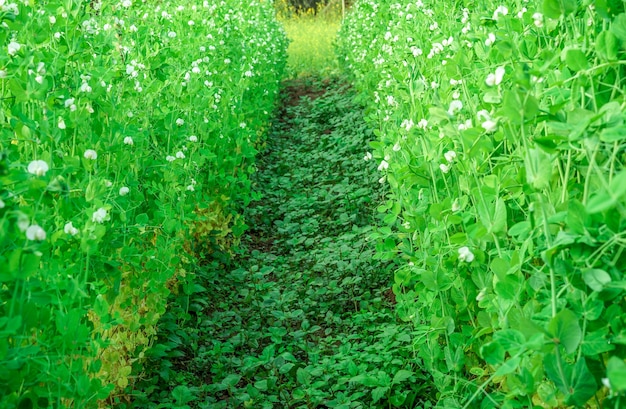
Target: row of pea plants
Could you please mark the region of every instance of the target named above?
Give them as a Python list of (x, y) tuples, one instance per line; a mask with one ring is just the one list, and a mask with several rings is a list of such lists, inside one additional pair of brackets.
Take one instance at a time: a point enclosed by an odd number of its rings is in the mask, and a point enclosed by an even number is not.
[(240, 210), (251, 200), (249, 175), (272, 110), (285, 63), (286, 39), (268, 2), (230, 0), (158, 2), (149, 1), (51, 0), (34, 1), (0, 0), (0, 408), (83, 408), (108, 406), (140, 375), (141, 359), (150, 343), (170, 292), (191, 293), (196, 264), (214, 248), (226, 249), (245, 229)]
[(437, 391), (432, 397), (440, 408), (621, 407), (626, 406), (626, 266), (626, 135), (624, 90), (626, 85), (626, 16), (623, 2), (560, 0), (528, 1), (471, 0), (458, 2), (422, 0), (388, 1), (359, 0), (340, 31), (338, 49), (345, 68), (352, 73), (368, 108), (368, 119), (380, 136), (364, 157), (378, 162), (382, 182), (391, 186), (391, 194), (379, 210), (385, 214), (385, 226), (377, 232), (379, 257), (401, 260), (394, 278), (398, 314), (414, 337), (415, 367), (430, 373)]

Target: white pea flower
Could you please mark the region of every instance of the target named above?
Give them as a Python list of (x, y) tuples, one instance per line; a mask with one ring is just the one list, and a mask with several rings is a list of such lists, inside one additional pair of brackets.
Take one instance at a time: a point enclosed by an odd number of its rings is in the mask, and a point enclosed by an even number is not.
[(79, 90), (84, 93), (91, 93), (93, 90), (91, 86), (86, 82), (83, 82), (80, 87)]
[(488, 37), (485, 41), (485, 45), (488, 46), (490, 46), (494, 44), (496, 39), (495, 35), (493, 33), (489, 33), (488, 36)]
[(71, 221), (67, 223), (66, 223), (64, 227), (64, 232), (69, 235), (74, 236), (78, 234), (79, 232), (79, 230), (73, 226), (72, 222)]
[(197, 142), (198, 140), (197, 136), (193, 135), (189, 136), (188, 140), (191, 142)]
[(490, 119), (489, 119), (485, 121), (484, 121), (481, 126), (488, 133), (492, 133), (496, 131), (497, 129), (497, 122)]
[(440, 170), (444, 173), (448, 173), (450, 169), (450, 166), (449, 166), (445, 164), (440, 164), (439, 166)]
[(176, 158), (174, 156), (170, 155), (168, 155), (167, 157), (166, 155), (166, 160), (169, 162), (173, 162)]
[(391, 95), (386, 97), (387, 103), (389, 105), (396, 105), (396, 101), (394, 97), (394, 96)]
[(124, 144), (129, 145), (134, 145), (134, 141), (133, 141), (132, 137), (128, 136), (126, 136), (123, 141)]
[(370, 152), (366, 152), (366, 153), (363, 159), (365, 160), (363, 161), (368, 161), (372, 159), (373, 157), (373, 156)]
[(56, 23), (56, 17), (54, 16), (49, 16), (49, 23), (53, 25)]
[(495, 73), (489, 73), (485, 81), (488, 86), (495, 86), (499, 85), (502, 81), (505, 71), (504, 67), (497, 67), (495, 71)]
[(405, 129), (408, 133), (415, 125), (412, 119), (408, 119), (407, 121), (406, 119), (401, 123), (401, 127)]
[(15, 41), (13, 39), (8, 45), (8, 53), (10, 56), (14, 56), (21, 48), (21, 45)]
[(92, 149), (87, 149), (84, 153), (84, 157), (89, 160), (96, 160), (98, 156), (96, 151)]
[(538, 12), (535, 12), (532, 17), (534, 21), (535, 26), (539, 28), (543, 27), (543, 14)]
[(176, 122), (176, 125), (180, 126), (184, 125), (185, 121), (181, 118), (177, 118), (175, 122)]
[(94, 212), (92, 216), (92, 221), (95, 223), (102, 223), (106, 220), (108, 216), (108, 211), (104, 208), (100, 208)]
[(451, 102), (448, 111), (447, 110), (448, 114), (453, 115), (459, 111), (463, 108), (463, 103), (459, 100), (454, 100), (452, 101)]
[(398, 141), (393, 147), (393, 151), (397, 152), (401, 150), (401, 146)]
[(459, 261), (469, 263), (473, 261), (475, 257), (473, 253), (471, 251), (467, 246), (465, 246), (458, 249), (459, 258), (458, 256)]
[(226, 58), (225, 60), (224, 58), (224, 63), (226, 64), (230, 64), (231, 62), (232, 61), (228, 58)]
[(386, 176), (381, 177), (378, 181), (381, 184), (385, 183), (386, 179)]
[(194, 192), (192, 191), (195, 191), (195, 189), (194, 185), (188, 185), (186, 188), (186, 190)]
[(41, 176), (45, 175), (49, 168), (48, 164), (45, 161), (41, 160), (35, 160), (30, 162), (27, 169), (29, 173), (37, 176)]
[(120, 196), (124, 196), (128, 194), (130, 191), (130, 189), (128, 187), (124, 186), (119, 189), (119, 194)]
[(171, 38), (175, 38), (177, 36), (176, 32), (172, 31), (168, 33), (168, 37)]
[(446, 152), (445, 151), (444, 156), (445, 158), (449, 163), (453, 162), (457, 155), (455, 151), (450, 150)]
[(34, 224), (35, 225), (30, 225), (26, 230), (26, 236), (28, 240), (33, 241), (42, 241), (46, 239), (46, 233), (44, 229), (38, 225)]
[(451, 208), (452, 212), (456, 212), (460, 210), (461, 209), (458, 198), (457, 200), (456, 198), (452, 204)]
[(526, 7), (522, 7), (522, 9), (517, 13), (517, 17), (520, 19), (522, 19), (524, 14), (527, 12), (527, 8)]
[(58, 128), (62, 130), (66, 129), (66, 124), (63, 117), (59, 117), (58, 122)]
[(494, 12), (493, 17), (494, 20), (498, 20), (498, 19), (500, 15), (505, 16), (508, 14), (508, 8), (504, 6), (500, 5), (501, 6), (498, 6)]
[(247, 126), (248, 125), (244, 122), (242, 122), (239, 124), (240, 128), (245, 129)]
[(176, 156), (176, 158), (180, 159), (184, 159), (185, 157), (184, 153), (182, 151), (178, 151), (175, 156)]
[(378, 168), (379, 172), (380, 171), (388, 169), (389, 165), (389, 163), (385, 160), (383, 159), (379, 165)]
[(425, 130), (426, 129), (428, 125), (428, 121), (425, 119), (421, 119), (418, 123), (417, 127)]
[(24, 214), (19, 212), (17, 221), (17, 225), (20, 231), (24, 233), (28, 228), (30, 225), (30, 221), (28, 217)]
[(0, 79), (5, 78), (7, 77), (7, 73), (6, 70), (4, 70), (0, 69)]

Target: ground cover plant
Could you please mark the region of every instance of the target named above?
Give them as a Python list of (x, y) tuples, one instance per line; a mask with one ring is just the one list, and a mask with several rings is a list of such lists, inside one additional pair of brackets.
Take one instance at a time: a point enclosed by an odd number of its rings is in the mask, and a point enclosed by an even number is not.
[(253, 161), (272, 110), (285, 63), (286, 38), (267, 2), (209, 1), (146, 2), (128, 1), (0, 1), (0, 243), (0, 408), (85, 408), (112, 405), (140, 373), (145, 349), (151, 344), (158, 319), (165, 311), (169, 293), (187, 294), (193, 291), (196, 264), (216, 250), (225, 251), (243, 233), (242, 208), (251, 200), (249, 175), (255, 170)]
[(341, 58), (362, 93), (361, 101), (368, 105), (367, 122), (377, 130), (378, 141), (371, 144), (380, 174), (392, 190), (388, 201), (380, 207), (387, 225), (377, 231), (380, 258), (405, 260), (395, 274), (396, 312), (412, 333), (417, 365), (429, 374), (438, 392), (434, 405), (443, 408), (507, 408), (624, 407), (626, 403), (626, 343), (624, 259), (626, 216), (624, 57), (626, 49), (626, 16), (622, 1), (473, 1), (455, 2), (359, 0), (338, 35)]
[(413, 408), (428, 394), (428, 387), (415, 367), (410, 337), (393, 315), (389, 290), (390, 262), (372, 260), (376, 248), (369, 238), (376, 215), (375, 207), (384, 192), (376, 174), (376, 164), (364, 160), (366, 143), (374, 137), (363, 122), (361, 109), (353, 101), (354, 94), (343, 82), (308, 78), (290, 82), (283, 102), (284, 110), (277, 114), (254, 180), (253, 190), (258, 197), (244, 213), (250, 228), (230, 266), (218, 259), (208, 266), (200, 277), (198, 291), (165, 316), (158, 342), (150, 352), (151, 374), (135, 391), (134, 407), (265, 408), (362, 408), (395, 406)]

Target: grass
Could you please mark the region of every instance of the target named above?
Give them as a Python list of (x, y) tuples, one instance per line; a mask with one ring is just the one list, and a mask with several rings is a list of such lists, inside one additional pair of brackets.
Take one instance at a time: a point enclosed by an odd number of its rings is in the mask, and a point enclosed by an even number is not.
[(341, 13), (330, 13), (326, 15), (315, 15), (308, 13), (300, 16), (279, 17), (290, 41), (288, 52), (288, 69), (291, 77), (300, 77), (314, 74), (323, 75), (331, 73), (337, 69), (338, 65), (333, 46), (334, 41), (341, 23)]

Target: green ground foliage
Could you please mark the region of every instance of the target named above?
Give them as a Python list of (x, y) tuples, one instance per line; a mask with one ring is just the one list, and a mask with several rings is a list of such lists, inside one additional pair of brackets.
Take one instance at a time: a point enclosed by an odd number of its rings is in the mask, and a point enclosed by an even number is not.
[(232, 408), (297, 408), (318, 407), (349, 408), (386, 407), (389, 401), (418, 403), (423, 392), (421, 376), (412, 363), (413, 350), (408, 333), (403, 332), (392, 311), (389, 287), (390, 262), (372, 261), (375, 248), (369, 238), (376, 215), (375, 208), (385, 190), (377, 180), (375, 164), (363, 160), (367, 143), (373, 136), (363, 121), (362, 111), (353, 101), (353, 91), (340, 81), (307, 78), (289, 84), (284, 96), (284, 108), (277, 116), (260, 159), (253, 189), (257, 197), (245, 214), (250, 227), (231, 264), (215, 262), (206, 266), (196, 291), (188, 298), (180, 299), (165, 317), (158, 342), (149, 354), (153, 371), (136, 394), (135, 407), (169, 407)]
[(372, 153), (393, 194), (382, 208), (387, 226), (380, 230), (381, 257), (405, 261), (395, 274), (396, 311), (408, 329), (422, 334), (412, 340), (421, 370), (430, 375), (438, 391), (437, 408), (555, 408), (588, 407), (622, 408), (626, 406), (626, 288), (624, 280), (626, 212), (626, 129), (625, 98), (626, 16), (623, 2), (559, 0), (529, 1), (361, 1), (357, 2), (339, 34), (341, 60), (352, 75), (367, 107), (367, 120), (379, 136)]

